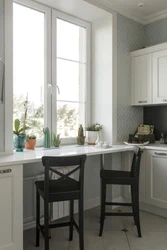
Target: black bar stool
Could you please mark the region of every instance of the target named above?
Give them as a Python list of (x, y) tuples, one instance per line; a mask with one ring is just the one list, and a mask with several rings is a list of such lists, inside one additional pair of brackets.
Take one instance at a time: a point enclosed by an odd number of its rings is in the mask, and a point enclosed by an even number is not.
[[(84, 181), (84, 167), (86, 159), (86, 155), (80, 155), (82, 156), (64, 157), (43, 157), (42, 160), (43, 165), (45, 168), (45, 177), (44, 181), (35, 181), (36, 187), (36, 244), (37, 248), (40, 244), (40, 231), (45, 241), (45, 250), (49, 250), (49, 228), (56, 228), (60, 227), (69, 226), (69, 240), (72, 241), (73, 239), (73, 227), (75, 227), (79, 234), (79, 240), (80, 250), (84, 250), (83, 213), (83, 203)], [(49, 203), (59, 202), (62, 201), (70, 201), (70, 222), (51, 224), (49, 226)], [(79, 210), (79, 224), (78, 226), (73, 217), (74, 211), (74, 200), (78, 200)], [(44, 227), (40, 223), (40, 195), (44, 201)], [(75, 166), (75, 168), (67, 174), (62, 174), (57, 167), (66, 167), (69, 166)], [(79, 171), (79, 182), (69, 177), (77, 171)], [(56, 173), (60, 178), (56, 180), (50, 180), (50, 173), (52, 172)]]
[[(139, 178), (140, 168), (141, 156), (142, 150), (138, 147), (134, 146), (134, 150), (133, 148), (134, 154), (132, 164), (131, 171), (121, 171), (109, 170), (105, 170), (103, 164), (103, 159), (101, 156), (101, 169), (100, 173), (101, 183), (101, 210), (100, 225), (100, 229), (99, 236), (102, 236), (104, 224), (105, 216), (133, 216), (138, 233), (138, 236), (141, 237), (140, 219), (139, 212)], [(111, 184), (112, 185), (130, 185), (131, 189), (132, 203), (122, 203), (106, 202), (106, 186)], [(133, 212), (131, 213), (116, 213), (112, 212), (110, 213), (105, 212), (105, 207), (106, 205), (125, 206), (131, 206)]]

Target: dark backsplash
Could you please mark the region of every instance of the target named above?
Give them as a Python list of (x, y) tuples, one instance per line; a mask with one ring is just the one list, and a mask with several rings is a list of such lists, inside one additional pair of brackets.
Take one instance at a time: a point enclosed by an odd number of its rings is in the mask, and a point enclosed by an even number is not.
[(151, 107), (144, 107), (144, 124), (149, 125), (154, 125), (155, 129), (155, 138), (156, 140), (160, 140), (161, 134), (162, 131), (167, 137), (167, 106), (153, 106)]

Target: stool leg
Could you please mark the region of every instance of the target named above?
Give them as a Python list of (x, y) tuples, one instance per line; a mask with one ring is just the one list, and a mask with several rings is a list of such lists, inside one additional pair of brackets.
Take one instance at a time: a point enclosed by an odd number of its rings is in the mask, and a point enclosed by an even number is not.
[(40, 243), (40, 233), (38, 225), (40, 224), (40, 197), (37, 187), (36, 190), (36, 247), (39, 247)]
[(102, 236), (104, 226), (105, 214), (105, 210), (106, 194), (106, 184), (101, 181), (101, 210), (100, 225), (100, 229), (99, 236)]
[(70, 220), (69, 235), (69, 241), (72, 241), (73, 239), (73, 223), (74, 209), (74, 202), (72, 199), (70, 202)]
[(140, 220), (139, 205), (139, 188), (137, 185), (134, 189), (134, 197), (135, 203), (134, 201), (135, 207), (135, 211), (136, 225), (138, 233), (138, 236), (141, 237), (142, 237), (141, 233)]
[(48, 202), (44, 201), (44, 234), (45, 246), (45, 250), (49, 250), (49, 206)]
[(80, 250), (84, 250), (84, 221), (83, 214), (84, 216), (83, 207), (83, 196), (81, 196), (78, 202), (79, 202), (79, 242)]
[(132, 205), (132, 209), (134, 216), (133, 215), (134, 218), (134, 222), (136, 226), (137, 224), (136, 220), (135, 207), (135, 199), (134, 194), (135, 196), (134, 191), (134, 189), (132, 185), (131, 187), (131, 191)]

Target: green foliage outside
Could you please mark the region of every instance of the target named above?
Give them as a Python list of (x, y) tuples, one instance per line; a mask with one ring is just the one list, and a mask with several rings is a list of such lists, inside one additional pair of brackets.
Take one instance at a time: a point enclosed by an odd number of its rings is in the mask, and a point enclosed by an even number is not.
[[(44, 106), (42, 103), (38, 108), (34, 107), (34, 104), (29, 101), (28, 104), (27, 120), (26, 125), (31, 128), (30, 132), (36, 135), (38, 140), (43, 138), (44, 118)], [(69, 110), (68, 105), (65, 104), (58, 109), (57, 113), (57, 117), (58, 125), (57, 123), (58, 131), (65, 131), (64, 136), (69, 136), (68, 131), (66, 131), (66, 127), (68, 130), (72, 130), (76, 129), (77, 125), (77, 120), (78, 114), (77, 114), (75, 109), (70, 109)], [(13, 116), (13, 120), (18, 119), (19, 119), (22, 124), (24, 121), (24, 114), (25, 110), (24, 109), (25, 98), (22, 94), (21, 96), (14, 96)], [(62, 134), (60, 135), (63, 136)]]

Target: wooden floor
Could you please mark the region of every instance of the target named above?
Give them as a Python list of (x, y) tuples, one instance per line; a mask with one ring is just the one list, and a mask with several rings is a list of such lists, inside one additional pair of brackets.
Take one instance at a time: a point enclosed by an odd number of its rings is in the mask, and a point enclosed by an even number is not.
[[(141, 239), (137, 237), (137, 233), (133, 221), (132, 217), (110, 217), (106, 218), (103, 237), (98, 237), (99, 225), (99, 216), (100, 212), (99, 208), (96, 208), (85, 212), (85, 250), (167, 250), (167, 219), (148, 213), (141, 211), (141, 224), (143, 237)], [(74, 240), (71, 242), (68, 241), (68, 228), (61, 228), (57, 229), (52, 229), (52, 237), (50, 241), (50, 250), (79, 250), (78, 238), (78, 234), (74, 231)], [(41, 239), (41, 244), (39, 248), (34, 247), (35, 237), (35, 230), (31, 229), (24, 232), (24, 250), (44, 250), (42, 236)]]

